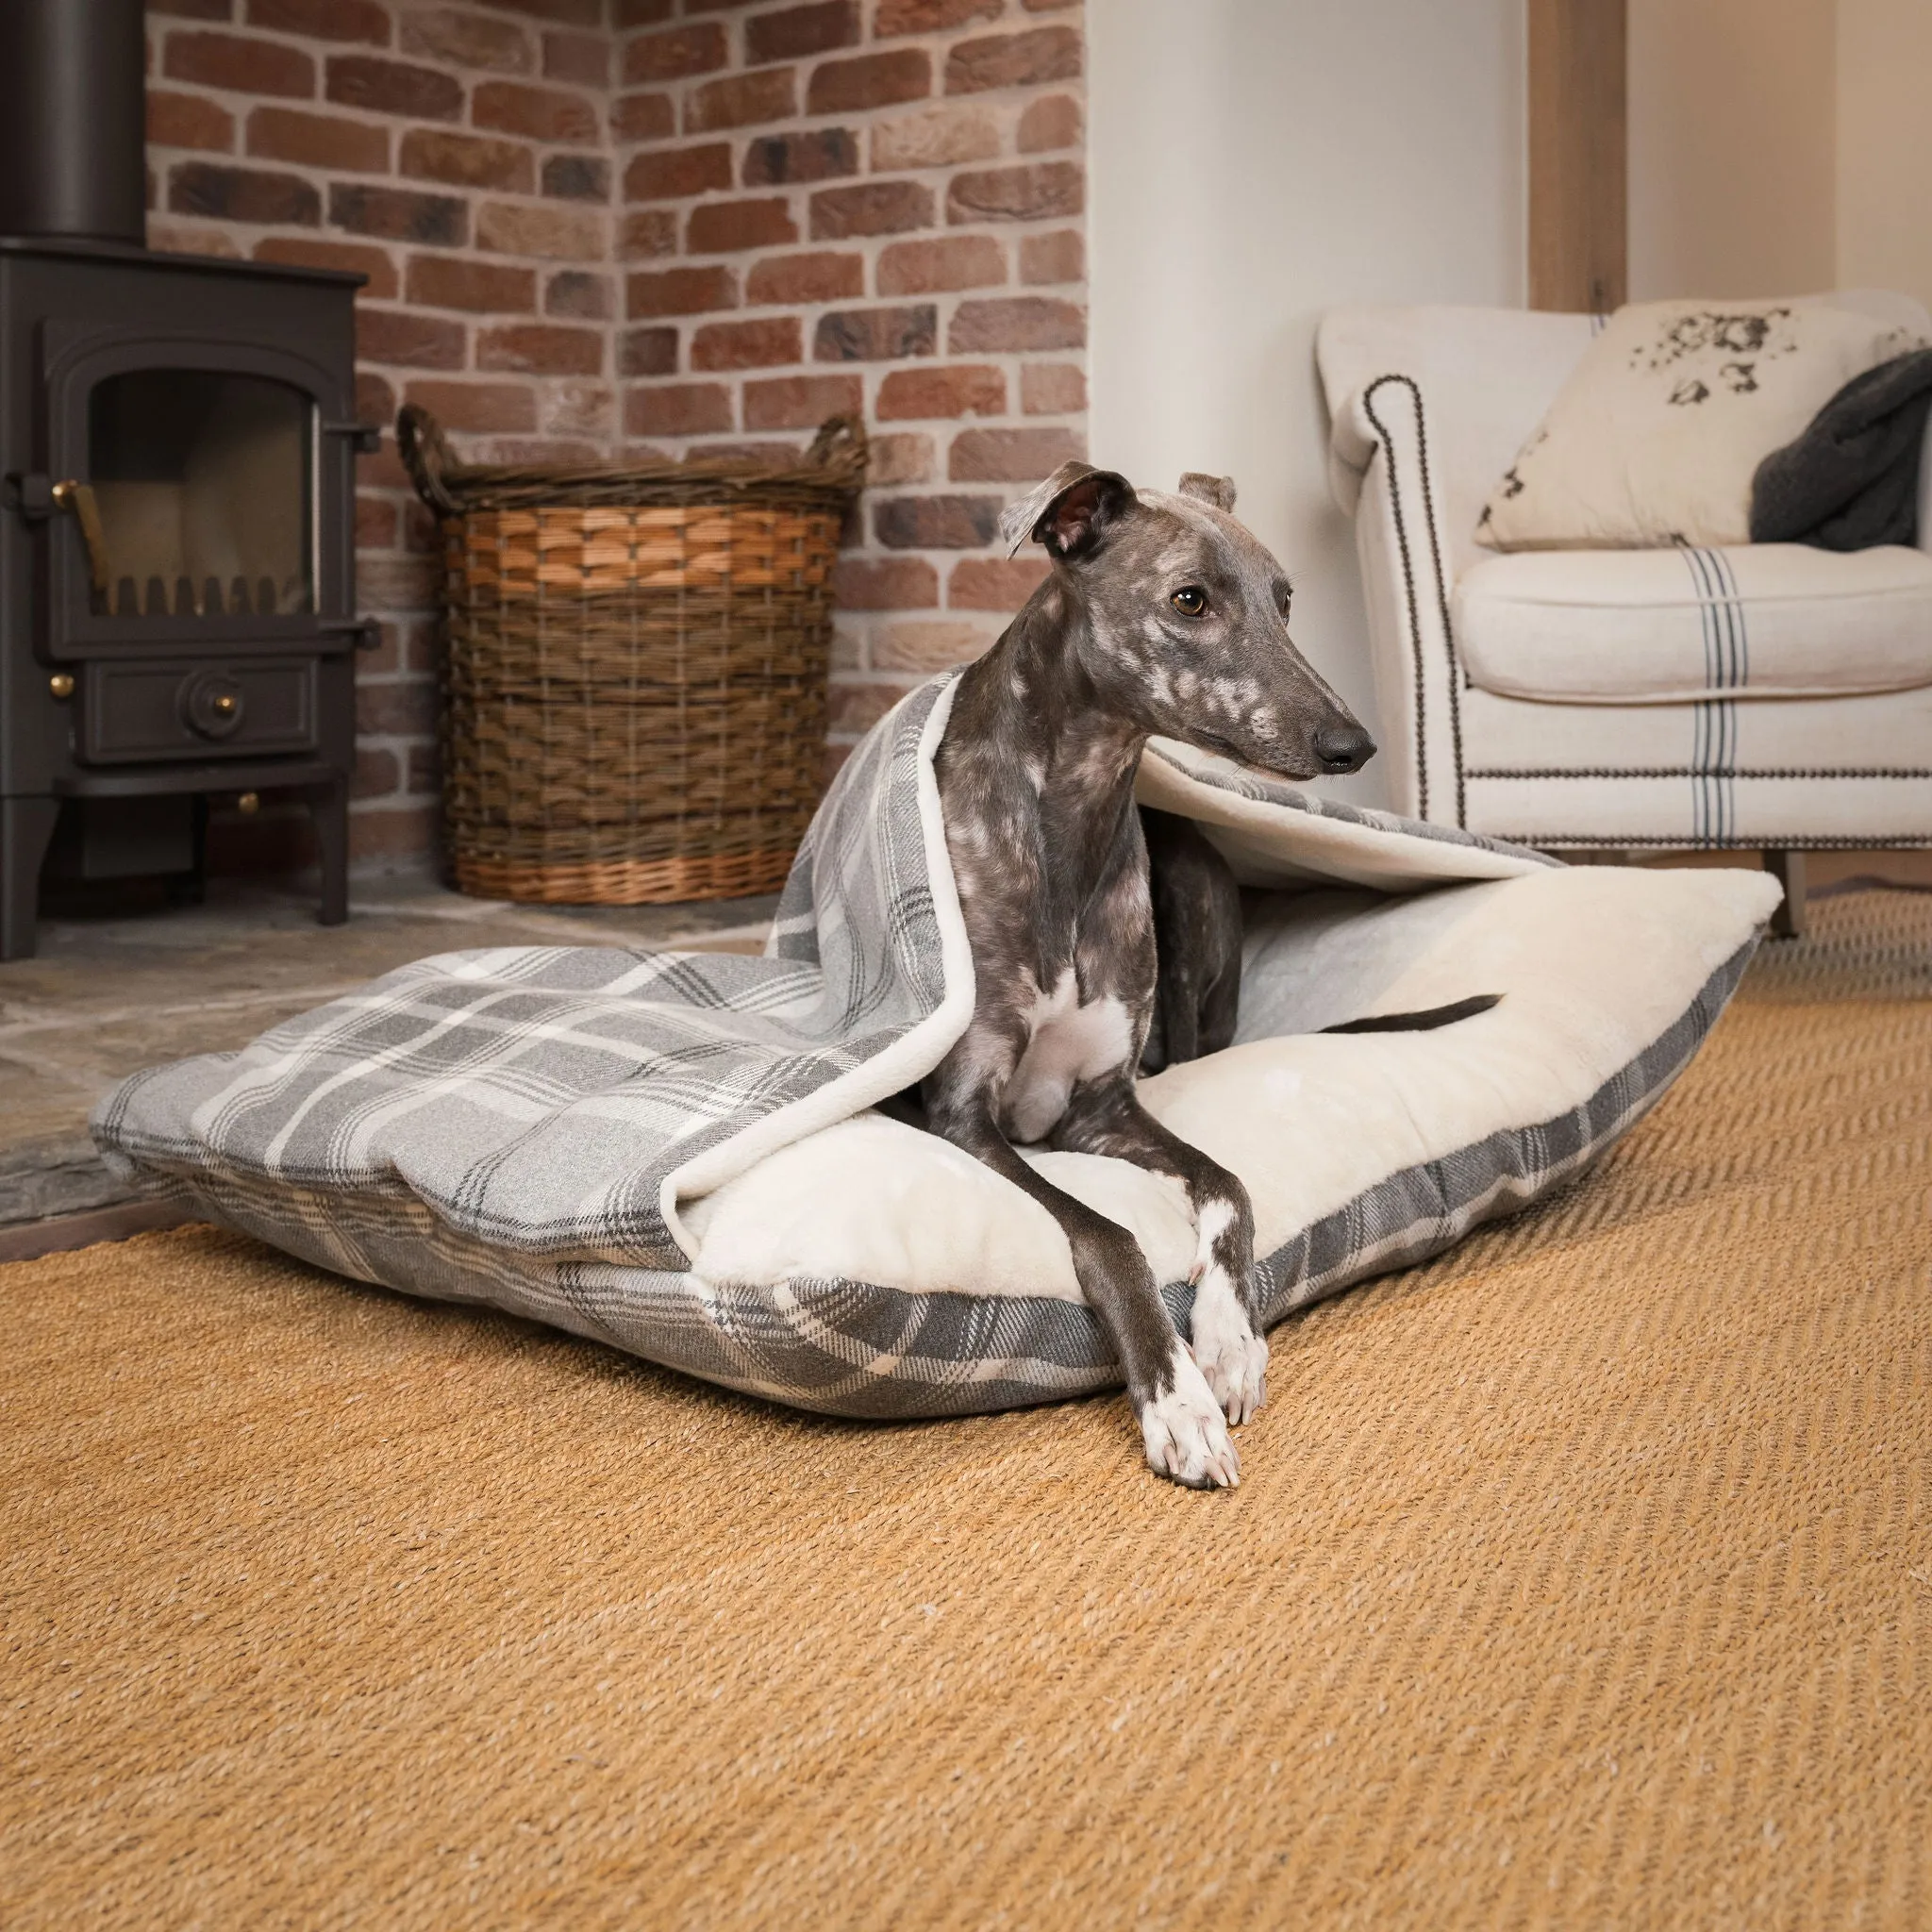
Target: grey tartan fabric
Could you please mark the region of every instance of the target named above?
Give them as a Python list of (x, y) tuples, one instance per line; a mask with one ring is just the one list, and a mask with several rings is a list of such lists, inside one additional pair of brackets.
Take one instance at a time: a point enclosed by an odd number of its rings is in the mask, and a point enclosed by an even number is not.
[[(610, 947), (485, 949), (427, 958), (272, 1030), (239, 1054), (203, 1057), (132, 1076), (97, 1109), (92, 1130), (110, 1162), (180, 1178), (218, 1173), (334, 1196), (363, 1192), (415, 1197), (451, 1228), (504, 1249), (601, 1256), (648, 1269), (680, 1269), (685, 1259), (662, 1211), (666, 1176), (760, 1122), (863, 1070), (939, 1009), (945, 991), (919, 788), (922, 734), (949, 685), (940, 679), (908, 697), (850, 758), (805, 839), (777, 910), (774, 958), (661, 953)], [(846, 1113), (886, 1097), (860, 1081)]]
[[(705, 1169), (711, 1183), (792, 1139), (861, 1110), (936, 1065), (971, 1013), (970, 964), (961, 964), (953, 886), (931, 875), (938, 803), (929, 767), (951, 692), (944, 677), (909, 695), (849, 758), (799, 852), (766, 958), (644, 953), (607, 947), (477, 950), (425, 959), (273, 1030), (241, 1053), (203, 1057), (134, 1075), (96, 1110), (94, 1135), (110, 1163), (197, 1211), (341, 1274), (429, 1298), (492, 1305), (744, 1391), (858, 1418), (932, 1416), (1011, 1407), (1116, 1386), (1120, 1375), (1091, 1312), (1058, 1297), (910, 1292), (861, 1280), (812, 1276), (762, 1287), (706, 1281), (691, 1271), (667, 1209), (679, 1174)], [(1722, 1008), (1752, 950), (1744, 945), (1669, 1029), (1574, 1110), (1391, 1174), (1260, 1260), (1270, 1320), (1372, 1274), (1424, 1258), (1580, 1172), (1674, 1079)], [(1399, 843), (1409, 834), (1535, 860), (1511, 847), (1241, 778), (1244, 794), (1291, 813), (1341, 820)], [(1163, 1291), (1183, 1324), (1192, 1291), (1178, 1282)]]
[[(196, 1211), (341, 1274), (439, 1300), (491, 1305), (737, 1390), (811, 1410), (857, 1418), (904, 1419), (976, 1413), (1056, 1401), (1119, 1386), (1122, 1377), (1096, 1320), (1085, 1306), (1051, 1297), (908, 1292), (849, 1278), (795, 1278), (776, 1288), (712, 1284), (686, 1273), (535, 1254), (492, 1243), (455, 1229), (406, 1192), (329, 1192), (206, 1168), (169, 1189)], [(1571, 1112), (1394, 1174), (1258, 1260), (1269, 1324), (1367, 1278), (1431, 1257), (1485, 1222), (1510, 1214), (1581, 1173), (1642, 1116), (1679, 1074), (1723, 1009), (1755, 949), (1755, 940), (1714, 974), (1693, 1003), (1665, 1033)], [(1194, 1291), (1179, 1281), (1161, 1291), (1184, 1333)]]

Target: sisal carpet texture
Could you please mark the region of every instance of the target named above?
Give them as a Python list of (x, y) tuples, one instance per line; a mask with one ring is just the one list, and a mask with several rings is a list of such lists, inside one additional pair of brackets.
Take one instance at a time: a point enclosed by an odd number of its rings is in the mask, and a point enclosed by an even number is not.
[(1149, 1476), (1117, 1399), (951, 1424), (867, 1428), (784, 1413), (508, 1321), (350, 1287), (233, 1237), (190, 1228), (3, 1270), (5, 1732), (0, 1737), (0, 1924), (159, 1926), (1925, 1926), (1932, 1901), (1932, 896), (1865, 891), (1815, 906), (1816, 938), (1768, 951), (1691, 1074), (1595, 1174), (1544, 1209), (1277, 1330), (1270, 1407), (1242, 1433), (1244, 1486), (1221, 1497), (1178, 1492)]

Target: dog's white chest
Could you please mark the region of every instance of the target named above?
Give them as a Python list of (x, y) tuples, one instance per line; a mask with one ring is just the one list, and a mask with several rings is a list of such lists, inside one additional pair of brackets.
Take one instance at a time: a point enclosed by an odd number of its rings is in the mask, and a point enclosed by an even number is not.
[(1074, 970), (1069, 966), (1050, 991), (1038, 992), (1028, 1015), (1029, 1038), (1005, 1091), (1001, 1125), (1010, 1140), (1024, 1143), (1042, 1140), (1062, 1115), (1074, 1084), (1111, 1073), (1126, 1063), (1132, 1045), (1127, 1008), (1110, 994), (1081, 1006)]

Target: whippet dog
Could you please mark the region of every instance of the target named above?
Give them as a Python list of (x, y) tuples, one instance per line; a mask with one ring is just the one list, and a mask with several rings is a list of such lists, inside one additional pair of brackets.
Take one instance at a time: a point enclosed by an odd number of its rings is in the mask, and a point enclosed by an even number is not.
[[(1233, 483), (1191, 473), (1176, 494), (1138, 493), (1123, 475), (1072, 462), (1004, 514), (1001, 532), (1014, 550), (1029, 537), (1044, 546), (1055, 567), (994, 646), (962, 674), (936, 765), (943, 819), (976, 977), (975, 1011), (967, 1031), (919, 1090), (927, 1127), (972, 1153), (1047, 1208), (1068, 1236), (1077, 1280), (1120, 1358), (1151, 1467), (1192, 1488), (1238, 1484), (1240, 1459), (1228, 1431), (1262, 1406), (1268, 1356), (1252, 1273), (1254, 1227), (1250, 1199), (1237, 1177), (1144, 1112), (1133, 1086), (1155, 1001), (1157, 968), (1147, 850), (1132, 792), (1142, 747), (1158, 732), (1295, 779), (1356, 771), (1374, 751), (1368, 733), (1293, 646), (1288, 628), (1290, 584), (1276, 560), (1232, 515)], [(1197, 1222), (1191, 1348), (1181, 1342), (1142, 1251), (1125, 1229), (1052, 1185), (1018, 1155), (1017, 1142), (1116, 1157), (1181, 1180)]]
[(1148, 1075), (1232, 1045), (1238, 1027), (1243, 922), (1239, 885), (1228, 863), (1191, 820), (1142, 806), (1140, 814), (1148, 855), (1151, 915), (1157, 951), (1157, 985), (1139, 1071)]

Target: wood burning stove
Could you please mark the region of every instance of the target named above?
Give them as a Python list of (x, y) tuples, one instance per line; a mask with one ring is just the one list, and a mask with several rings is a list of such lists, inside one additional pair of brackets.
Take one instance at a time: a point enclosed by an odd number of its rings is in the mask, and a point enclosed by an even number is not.
[[(354, 458), (376, 434), (354, 417), (354, 293), (362, 277), (298, 268), (152, 254), (144, 249), (141, 0), (8, 0), (0, 9), (0, 958), (31, 953), (40, 871), (47, 855), (85, 875), (153, 871), (196, 879), (208, 799), (285, 791), (309, 806), (322, 861), (322, 923), (346, 917), (347, 808), (354, 737), (353, 652), (376, 637), (354, 613)], [(8, 117), (15, 96), (53, 107)]]

